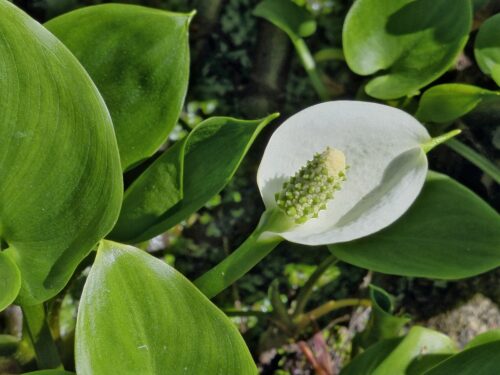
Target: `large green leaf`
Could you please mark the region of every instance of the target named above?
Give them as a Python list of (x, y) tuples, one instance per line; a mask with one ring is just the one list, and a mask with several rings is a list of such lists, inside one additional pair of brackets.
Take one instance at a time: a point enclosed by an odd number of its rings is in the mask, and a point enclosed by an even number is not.
[(428, 371), (423, 374), (425, 375), (494, 375), (499, 373), (500, 365), (500, 341), (494, 341), (492, 342), (470, 348), (459, 353), (442, 362)]
[(239, 374), (256, 374), (256, 368), (244, 341), (231, 321), (192, 284), (178, 272), (163, 262), (136, 248), (103, 240), (84, 288), (77, 319), (76, 338), (76, 372), (81, 375), (138, 374), (152, 375), (159, 374)]
[(291, 39), (295, 40), (312, 35), (316, 29), (316, 23), (310, 12), (289, 0), (265, 0), (258, 4), (253, 13), (256, 16), (264, 18), (288, 34)]
[(369, 95), (382, 99), (391, 99), (415, 94), (422, 87), (430, 83), (444, 73), (451, 66), (466, 42), (471, 25), (472, 12), (470, 0), (393, 0), (389, 1), (369, 0), (357, 0), (350, 10), (346, 18), (343, 31), (343, 44), (346, 61), (354, 72), (361, 75), (370, 75), (380, 72), (378, 76), (370, 80), (365, 89)]
[(420, 120), (426, 122), (445, 123), (450, 122), (468, 113), (478, 106), (484, 99), (496, 99), (500, 101), (500, 92), (491, 91), (476, 86), (464, 84), (443, 84), (434, 86), (429, 89), (425, 92), (420, 100), (418, 110), (415, 116)]
[(414, 363), (423, 357), (438, 358), (442, 358), (456, 351), (455, 345), (450, 338), (438, 332), (418, 326), (414, 326), (403, 339), (395, 339), (383, 340), (372, 346), (361, 354), (355, 357), (351, 363), (341, 371), (341, 375), (408, 375), (417, 373), (409, 371)]
[(98, 241), (110, 231), (118, 215), (122, 197), (122, 183), (119, 156), (110, 116), (100, 95), (85, 71), (74, 57), (53, 35), (9, 2), (0, 0), (0, 91), (2, 98), (0, 104), (0, 236), (9, 246), (8, 252), (21, 271), (22, 285), (18, 303), (33, 304), (50, 298), (63, 288), (78, 264)]
[(10, 258), (9, 254), (4, 252), (0, 252), (0, 311), (4, 310), (7, 307), (15, 300), (19, 292), (21, 285), (21, 275), (19, 270), (15, 262)]
[(474, 51), (476, 60), (480, 68), (485, 74), (490, 75), (500, 87), (500, 14), (496, 14), (485, 21), (480, 28), (475, 41)]
[(178, 119), (187, 89), (189, 68), (188, 27), (191, 15), (174, 13), (137, 6), (120, 4), (106, 4), (97, 6), (87, 7), (62, 15), (48, 22), (45, 26), (56, 35), (75, 55), (90, 74), (103, 96), (112, 116), (120, 151), (122, 166), (125, 169), (152, 155), (166, 139)]
[(394, 298), (381, 288), (371, 285), (370, 288), (370, 298), (372, 302), (372, 309), (370, 318), (364, 330), (356, 337), (356, 341), (362, 348), (366, 348), (383, 339), (390, 339), (399, 337), (404, 326), (410, 319), (404, 316), (397, 316), (393, 315), (394, 311)]
[(148, 168), (126, 191), (120, 217), (111, 235), (112, 238), (129, 242), (139, 242), (152, 238), (173, 226), (200, 208), (229, 182), (258, 133), (277, 115), (272, 115), (260, 120), (245, 121), (224, 117), (213, 117), (201, 123), (180, 143), (169, 149)]
[(421, 193), (411, 208), (397, 221), (389, 227), (371, 236), (347, 243), (330, 246), (330, 250), (342, 260), (361, 267), (388, 274), (448, 279), (454, 279), (477, 275), (500, 265), (500, 216), (474, 193), (450, 178), (443, 175), (431, 172)]

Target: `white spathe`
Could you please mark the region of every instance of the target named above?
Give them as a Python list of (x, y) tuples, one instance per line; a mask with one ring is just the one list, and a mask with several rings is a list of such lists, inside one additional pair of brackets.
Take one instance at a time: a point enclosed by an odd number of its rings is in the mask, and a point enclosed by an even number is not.
[(386, 227), (399, 218), (411, 205), (420, 193), (426, 177), (428, 168), (426, 156), (420, 145), (431, 139), (426, 129), (413, 117), (399, 109), (379, 104), (355, 101), (332, 101), (312, 106), (290, 117), (274, 132), (264, 153), (257, 175), (257, 182), (267, 210), (276, 207), (274, 195), (281, 190), (283, 182), (295, 174), (316, 153), (331, 147), (344, 152), (348, 167), (346, 181), (318, 217), (278, 234), (289, 241), (309, 245), (329, 244), (349, 241), (369, 235)]

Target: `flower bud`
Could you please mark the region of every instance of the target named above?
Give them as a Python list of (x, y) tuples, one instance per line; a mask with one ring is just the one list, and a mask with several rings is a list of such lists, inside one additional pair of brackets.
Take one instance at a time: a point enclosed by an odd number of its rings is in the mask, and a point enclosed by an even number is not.
[(282, 210), (298, 224), (304, 223), (311, 218), (317, 218), (320, 211), (326, 209), (327, 204), (334, 196), (335, 190), (340, 190), (342, 182), (346, 179), (346, 168), (345, 157), (342, 151), (328, 147), (324, 152), (315, 154), (312, 160), (308, 161), (297, 173), (284, 183), (281, 192), (276, 193), (275, 197), (278, 207)]

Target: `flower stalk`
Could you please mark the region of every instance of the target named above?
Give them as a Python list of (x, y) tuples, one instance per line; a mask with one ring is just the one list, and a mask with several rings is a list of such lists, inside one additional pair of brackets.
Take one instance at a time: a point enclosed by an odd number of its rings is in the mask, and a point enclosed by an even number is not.
[(283, 239), (279, 235), (266, 233), (271, 230), (276, 231), (283, 230), (293, 224), (289, 218), (279, 209), (275, 209), (264, 212), (257, 227), (251, 235), (232, 253), (221, 262), (194, 281), (194, 283), (208, 298), (212, 298), (221, 292), (247, 273), (276, 247)]

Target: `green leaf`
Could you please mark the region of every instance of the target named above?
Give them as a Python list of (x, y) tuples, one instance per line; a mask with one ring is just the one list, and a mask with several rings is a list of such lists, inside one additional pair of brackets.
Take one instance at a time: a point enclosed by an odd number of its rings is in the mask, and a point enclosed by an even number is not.
[(500, 216), (482, 200), (472, 192), (447, 176), (431, 172), (421, 193), (411, 208), (397, 221), (389, 227), (371, 236), (347, 243), (333, 245), (329, 248), (339, 259), (357, 266), (388, 274), (446, 279), (454, 279), (472, 276), (500, 266)]
[(379, 72), (378, 76), (370, 80), (365, 89), (368, 94), (379, 99), (393, 99), (398, 97), (415, 95), (419, 89), (441, 76), (451, 66), (466, 43), (471, 26), (472, 16), (471, 2), (467, 0), (396, 0), (380, 2), (379, 0), (357, 0), (349, 11), (345, 21), (343, 32), (343, 42), (345, 57), (348, 65), (356, 73), (362, 75), (371, 75)]
[(360, 333), (356, 341), (362, 348), (366, 348), (383, 339), (390, 339), (399, 337), (402, 329), (406, 323), (407, 323), (411, 320), (407, 317), (397, 316), (393, 315), (394, 309), (394, 298), (385, 291), (384, 290), (373, 285), (370, 285), (370, 298), (372, 302), (372, 309), (369, 321), (364, 331)]
[(495, 329), (483, 333), (478, 335), (468, 342), (464, 349), (468, 349), (477, 346), (491, 342), (496, 341), (500, 341), (500, 329)]
[(76, 366), (78, 374), (84, 375), (135, 374), (256, 374), (256, 368), (244, 341), (231, 321), (192, 284), (178, 272), (163, 262), (136, 248), (103, 240), (84, 288), (78, 313), (76, 333)]
[(500, 14), (496, 14), (485, 21), (481, 26), (479, 30), (475, 41), (474, 50), (476, 60), (481, 70), (486, 74), (492, 77), (492, 78), (500, 87), (500, 37), (499, 39), (500, 31)]
[(10, 257), (6, 252), (0, 252), (0, 311), (4, 310), (7, 307), (15, 300), (18, 295), (19, 291), (21, 287), (21, 275), (19, 270), (16, 264)]
[(408, 369), (410, 368), (413, 362), (427, 356), (446, 355), (456, 352), (455, 345), (450, 338), (438, 332), (414, 325), (404, 338), (396, 339), (383, 340), (372, 346), (364, 352), (354, 358), (352, 362), (341, 371), (341, 375), (409, 375)]
[(51, 298), (63, 288), (79, 263), (99, 240), (109, 232), (117, 218), (122, 198), (122, 181), (118, 151), (109, 114), (99, 93), (83, 68), (69, 51), (50, 33), (27, 15), (7, 1), (1, 0), (0, 5), (0, 90), (2, 97), (0, 105), (0, 236), (10, 247), (6, 250), (21, 271), (22, 283), (18, 304), (34, 304)]
[(382, 363), (384, 359), (388, 357), (395, 348), (402, 342), (403, 338), (392, 339), (382, 340), (369, 348), (361, 354), (356, 356), (346, 367), (342, 369), (340, 375), (369, 375), (374, 374), (378, 366)]
[(425, 354), (425, 349), (424, 354), (414, 359), (408, 367), (405, 375), (421, 375), (430, 369), (434, 367), (445, 360), (451, 357), (454, 353)]
[(497, 374), (500, 367), (500, 357), (498, 354), (500, 351), (500, 341), (494, 341), (465, 350), (453, 356), (427, 371), (423, 375), (490, 375)]
[(420, 100), (416, 117), (421, 121), (427, 122), (444, 123), (451, 122), (471, 111), (485, 99), (491, 98), (500, 100), (500, 92), (495, 92), (471, 85), (463, 84), (443, 84), (432, 87), (425, 92)]
[(312, 15), (305, 8), (301, 7), (289, 0), (264, 0), (257, 5), (253, 12), (254, 15), (265, 19), (270, 22), (283, 31), (293, 40), (295, 40), (313, 35), (316, 30), (316, 23)]
[(200, 208), (211, 198), (223, 189), (233, 176), (244, 156), (260, 131), (272, 120), (277, 117), (277, 113), (260, 120), (245, 121), (224, 117), (213, 117), (201, 123), (180, 143), (169, 149), (148, 168), (126, 191), (119, 220), (111, 235), (111, 238), (136, 243), (152, 238), (173, 226)]
[(48, 22), (45, 26), (53, 33), (72, 51), (89, 73), (103, 96), (112, 116), (118, 142), (123, 170), (130, 167), (153, 154), (164, 142), (178, 119), (184, 100), (188, 84), (189, 66), (188, 30), (191, 14), (179, 14), (138, 6), (119, 4), (104, 4), (80, 9), (63, 15)]

